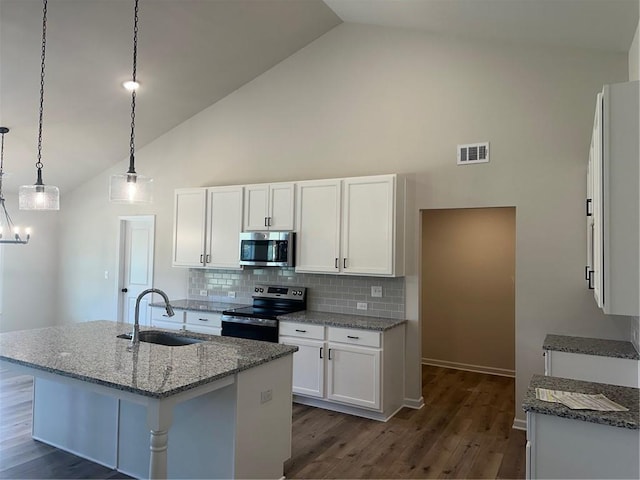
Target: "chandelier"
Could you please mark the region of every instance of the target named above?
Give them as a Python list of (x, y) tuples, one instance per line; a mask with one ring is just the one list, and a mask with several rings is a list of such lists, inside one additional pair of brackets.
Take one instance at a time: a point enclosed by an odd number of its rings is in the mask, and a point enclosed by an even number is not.
[[(0, 244), (28, 244), (30, 237), (30, 229), (26, 228), (24, 240), (21, 236), (19, 228), (14, 225), (5, 205), (5, 199), (2, 192), (2, 182), (4, 174), (4, 135), (9, 132), (9, 128), (5, 127), (0, 127), (1, 140), (0, 153)], [(8, 232), (8, 237), (5, 239), (5, 233)]]

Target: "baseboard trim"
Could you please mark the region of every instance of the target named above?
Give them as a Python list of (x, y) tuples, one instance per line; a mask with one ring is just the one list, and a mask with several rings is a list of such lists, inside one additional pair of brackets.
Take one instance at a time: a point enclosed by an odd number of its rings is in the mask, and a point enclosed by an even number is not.
[(515, 378), (515, 371), (513, 370), (503, 369), (485, 366), (481, 366), (440, 360), (427, 358), (422, 358), (422, 364), (446, 368), (469, 371), (479, 373)]
[(418, 410), (424, 407), (424, 399), (422, 396), (418, 399), (406, 398), (404, 400), (404, 405), (405, 407)]
[(522, 419), (514, 418), (513, 424), (512, 427), (513, 429), (522, 430), (526, 431), (526, 420)]

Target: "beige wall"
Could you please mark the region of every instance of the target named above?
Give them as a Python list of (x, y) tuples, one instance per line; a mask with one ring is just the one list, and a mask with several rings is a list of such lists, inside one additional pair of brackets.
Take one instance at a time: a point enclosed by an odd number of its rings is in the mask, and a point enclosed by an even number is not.
[[(348, 24), (342, 24), (261, 76), (141, 149), (137, 156), (137, 171), (155, 177), (156, 202), (147, 208), (108, 205), (107, 198), (107, 171), (63, 198), (60, 252), (60, 318), (68, 322), (115, 317), (117, 286), (113, 279), (104, 280), (104, 270), (116, 270), (117, 215), (157, 214), (155, 286), (166, 290), (173, 299), (187, 295), (187, 271), (170, 267), (173, 188), (182, 187), (321, 178), (394, 172), (409, 174), (414, 191), (409, 216), (407, 295), (407, 397), (420, 398), (419, 252), (419, 209), (484, 207), (510, 205), (516, 206), (516, 338), (517, 406), (533, 373), (543, 372), (541, 345), (547, 332), (618, 338), (628, 336), (628, 325), (601, 315), (584, 286), (583, 275), (585, 252), (584, 210), (586, 163), (591, 132), (595, 94), (604, 84), (627, 80), (627, 55), (580, 50), (543, 48), (448, 40), (418, 32)], [(491, 140), (491, 162), (480, 169), (455, 167), (455, 144)], [(124, 159), (116, 171), (127, 170)]]
[(58, 253), (58, 226), (59, 212), (19, 211), (18, 206), (17, 195), (5, 194), (7, 208), (15, 225), (23, 228), (30, 227), (32, 231), (32, 237), (28, 245), (1, 245), (2, 264), (0, 286), (1, 301), (0, 332), (43, 327), (57, 323), (59, 316), (57, 291)]
[[(510, 207), (500, 208), (452, 209), (423, 210), (422, 215), (422, 272), (421, 276), (422, 334), (422, 356), (424, 361), (462, 367), (469, 366), (504, 374), (515, 374), (515, 209)], [(460, 168), (482, 168), (474, 165)]]
[[(640, 19), (639, 19), (634, 38), (628, 52), (628, 60), (629, 80), (632, 81), (636, 80), (640, 80)], [(639, 1), (639, 11), (640, 9), (640, 0)]]

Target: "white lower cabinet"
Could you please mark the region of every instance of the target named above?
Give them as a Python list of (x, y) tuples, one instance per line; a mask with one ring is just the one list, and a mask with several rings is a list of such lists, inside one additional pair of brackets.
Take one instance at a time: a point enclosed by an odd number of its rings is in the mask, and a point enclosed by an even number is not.
[(557, 377), (566, 378), (638, 388), (638, 371), (640, 367), (640, 361), (632, 359), (583, 354), (549, 350), (545, 350), (545, 375)]
[(153, 307), (149, 307), (149, 312), (150, 326), (153, 327), (174, 330), (183, 330), (184, 324), (184, 311), (179, 310), (175, 310), (175, 314), (172, 318), (168, 316), (164, 307)]
[(185, 330), (198, 333), (221, 336), (221, 313), (190, 311), (185, 311), (185, 324), (184, 326)]
[(526, 479), (566, 478), (585, 479), (620, 478), (625, 479), (640, 478), (640, 465), (637, 454), (640, 450), (640, 430), (612, 426), (532, 412), (527, 413)]
[(298, 346), (299, 350), (294, 354), (293, 371), (293, 390), (296, 402), (380, 420), (387, 420), (400, 409), (404, 401), (404, 325), (397, 326), (384, 332), (280, 321), (280, 343)]
[(380, 409), (381, 393), (380, 363), (381, 357), (381, 349), (366, 348), (336, 343), (329, 343), (328, 350), (327, 399), (374, 409)]

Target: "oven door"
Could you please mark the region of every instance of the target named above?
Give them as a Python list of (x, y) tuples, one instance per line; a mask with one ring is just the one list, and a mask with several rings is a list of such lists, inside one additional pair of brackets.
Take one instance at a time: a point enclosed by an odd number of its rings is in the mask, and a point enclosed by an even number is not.
[(223, 315), (221, 319), (221, 335), (239, 338), (243, 338), (278, 343), (278, 321), (276, 320), (254, 318), (238, 317)]
[(295, 266), (294, 257), (294, 243), (295, 234), (292, 232), (242, 232), (240, 235), (240, 259), (239, 264), (250, 266), (264, 266), (291, 267)]

